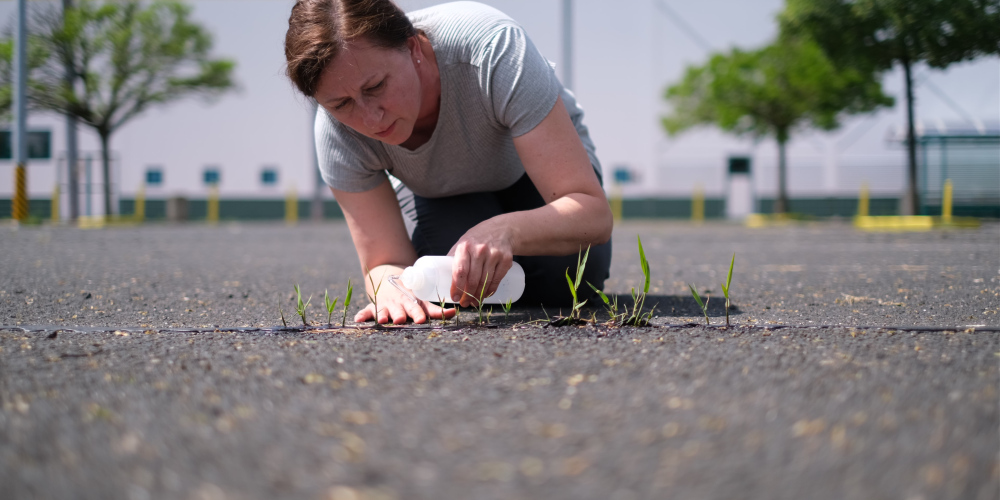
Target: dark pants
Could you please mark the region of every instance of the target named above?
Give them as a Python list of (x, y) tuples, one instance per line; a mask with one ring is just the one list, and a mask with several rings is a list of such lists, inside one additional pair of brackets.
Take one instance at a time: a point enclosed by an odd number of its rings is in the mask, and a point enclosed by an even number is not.
[[(526, 173), (510, 187), (496, 192), (473, 193), (443, 198), (425, 198), (414, 194), (410, 213), (415, 219), (416, 224), (412, 236), (412, 241), (418, 256), (431, 255), (445, 255), (464, 233), (477, 224), (500, 214), (537, 208), (546, 204)], [(564, 275), (568, 267), (571, 277), (576, 277), (577, 253), (565, 256), (514, 256), (514, 260), (522, 266), (525, 272), (525, 291), (517, 303), (523, 305), (563, 307), (572, 303), (572, 297)], [(579, 293), (580, 301), (594, 295), (586, 281), (601, 289), (609, 276), (612, 248), (610, 242), (591, 247)]]

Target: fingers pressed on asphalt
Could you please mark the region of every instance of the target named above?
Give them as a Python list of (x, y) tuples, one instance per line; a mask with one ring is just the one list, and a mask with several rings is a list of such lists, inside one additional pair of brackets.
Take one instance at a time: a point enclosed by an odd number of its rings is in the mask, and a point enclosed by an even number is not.
[[(409, 316), (413, 321), (414, 323), (419, 324), (426, 323), (427, 319), (427, 315), (422, 306), (418, 303), (406, 303), (405, 307)], [(404, 320), (405, 323), (405, 317)]]

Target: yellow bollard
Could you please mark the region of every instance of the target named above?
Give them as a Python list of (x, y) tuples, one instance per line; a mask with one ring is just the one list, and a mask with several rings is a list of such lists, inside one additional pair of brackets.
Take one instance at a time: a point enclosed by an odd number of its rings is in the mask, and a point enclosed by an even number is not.
[(691, 215), (692, 221), (699, 224), (703, 222), (705, 217), (705, 201), (703, 187), (699, 184), (695, 186), (691, 203)]
[(137, 192), (134, 202), (134, 212), (133, 217), (136, 223), (140, 223), (144, 222), (145, 216), (145, 186), (141, 186)]
[(947, 179), (944, 184), (942, 202), (942, 221), (946, 223), (951, 222), (952, 218), (953, 187), (951, 179)]
[(53, 223), (60, 223), (60, 199), (61, 193), (60, 186), (56, 183), (53, 193), (51, 201), (51, 219)]
[(210, 189), (207, 204), (206, 219), (209, 224), (214, 224), (218, 222), (219, 218), (219, 191), (217, 185), (213, 185)]
[(26, 171), (23, 164), (18, 164), (15, 169), (15, 190), (12, 207), (12, 219), (22, 222), (26, 222), (29, 215), (27, 192), (27, 184)]
[(611, 196), (609, 202), (613, 217), (614, 222), (618, 223), (622, 220), (623, 214), (623, 201), (621, 188), (616, 182), (612, 188)]
[(286, 224), (291, 225), (297, 224), (298, 218), (298, 206), (297, 193), (294, 186), (289, 188), (286, 198), (285, 209), (285, 220)]
[(859, 197), (857, 215), (859, 217), (867, 217), (869, 214), (869, 189), (867, 183), (862, 183)]

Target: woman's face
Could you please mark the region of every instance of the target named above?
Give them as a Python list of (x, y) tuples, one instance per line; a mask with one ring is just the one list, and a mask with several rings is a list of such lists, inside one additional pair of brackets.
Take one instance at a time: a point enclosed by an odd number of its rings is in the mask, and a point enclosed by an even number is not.
[(421, 108), (421, 83), (416, 69), (419, 50), (415, 50), (416, 41), (411, 38), (405, 49), (388, 49), (375, 46), (366, 40), (357, 40), (347, 45), (336, 58), (327, 65), (321, 77), (314, 97), (320, 105), (341, 123), (364, 135), (389, 144), (398, 145), (407, 140), (412, 133)]

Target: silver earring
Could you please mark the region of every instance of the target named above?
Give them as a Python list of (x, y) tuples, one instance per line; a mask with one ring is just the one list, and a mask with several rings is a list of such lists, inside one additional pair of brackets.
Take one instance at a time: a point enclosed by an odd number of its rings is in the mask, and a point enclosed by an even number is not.
[(418, 59), (417, 62), (418, 64), (421, 63), (421, 60)]

